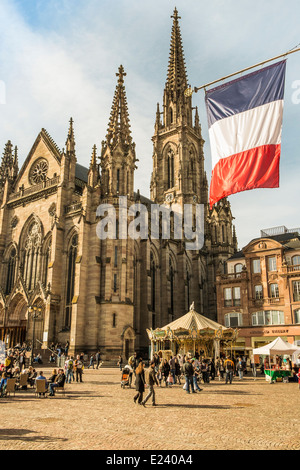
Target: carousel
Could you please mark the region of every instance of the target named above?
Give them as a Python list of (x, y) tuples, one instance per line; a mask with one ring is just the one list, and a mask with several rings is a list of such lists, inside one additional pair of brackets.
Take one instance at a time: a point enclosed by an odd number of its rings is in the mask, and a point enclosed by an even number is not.
[(238, 336), (238, 329), (227, 328), (218, 323), (211, 320), (198, 313), (194, 309), (194, 302), (190, 307), (189, 312), (180, 318), (161, 328), (154, 329), (147, 329), (148, 336), (151, 343), (151, 359), (155, 353), (159, 354), (162, 358), (168, 358), (174, 355), (192, 355), (193, 357), (198, 354), (204, 358), (215, 358), (221, 355), (224, 351), (228, 352), (234, 346)]

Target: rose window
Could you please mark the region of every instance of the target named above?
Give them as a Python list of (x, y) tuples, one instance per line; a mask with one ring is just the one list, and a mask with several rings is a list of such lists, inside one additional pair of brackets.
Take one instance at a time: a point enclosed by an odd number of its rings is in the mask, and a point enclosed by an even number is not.
[(47, 175), (49, 166), (48, 161), (44, 159), (40, 159), (35, 162), (31, 168), (29, 177), (31, 185), (32, 184), (37, 184), (42, 182), (46, 180)]

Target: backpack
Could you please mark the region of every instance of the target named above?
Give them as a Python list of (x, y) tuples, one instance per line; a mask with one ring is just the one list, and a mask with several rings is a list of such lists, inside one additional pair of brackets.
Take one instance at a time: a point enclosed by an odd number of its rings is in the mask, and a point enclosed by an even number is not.
[(71, 360), (69, 360), (68, 365), (68, 370), (72, 370), (73, 368), (73, 361)]

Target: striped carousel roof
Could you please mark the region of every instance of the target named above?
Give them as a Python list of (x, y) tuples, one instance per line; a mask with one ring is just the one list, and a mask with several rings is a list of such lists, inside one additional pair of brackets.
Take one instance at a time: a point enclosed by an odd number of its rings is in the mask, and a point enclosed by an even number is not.
[(227, 330), (229, 329), (220, 324), (196, 312), (195, 310), (191, 309), (188, 313), (176, 320), (161, 328), (161, 330), (167, 330), (169, 329), (173, 331), (181, 329), (191, 330), (194, 326), (198, 330), (210, 329), (217, 330), (221, 328), (223, 330)]

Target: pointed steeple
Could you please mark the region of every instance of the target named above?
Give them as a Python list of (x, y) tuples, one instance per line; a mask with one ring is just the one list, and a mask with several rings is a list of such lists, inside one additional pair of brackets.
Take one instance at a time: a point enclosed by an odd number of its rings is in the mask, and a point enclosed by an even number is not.
[(93, 147), (91, 159), (88, 174), (88, 185), (92, 187), (95, 187), (99, 181), (99, 174), (97, 160), (97, 148), (95, 144)]
[(188, 82), (187, 77), (184, 55), (183, 50), (181, 34), (179, 25), (179, 21), (178, 21), (181, 17), (178, 16), (178, 12), (175, 6), (173, 16), (170, 17), (173, 18), (171, 41), (169, 59), (169, 63), (167, 77), (166, 87), (174, 93), (184, 93), (187, 87)]
[(15, 148), (15, 152), (13, 154), (13, 147), (10, 139), (6, 144), (4, 150), (1, 164), (0, 169), (0, 188), (4, 186), (5, 182), (8, 179), (12, 184), (18, 172), (17, 151), (17, 148)]
[(72, 117), (71, 116), (69, 123), (69, 129), (67, 138), (66, 143), (66, 151), (67, 155), (71, 155), (75, 156), (75, 141), (73, 124), (74, 122)]
[(132, 198), (133, 196), (134, 171), (136, 167), (136, 161), (135, 144), (132, 139), (130, 127), (128, 107), (124, 83), (124, 78), (126, 74), (122, 65), (118, 69), (117, 75), (118, 80), (114, 95), (106, 138), (102, 143), (101, 156), (101, 190), (102, 196), (111, 195), (125, 195)]
[(188, 82), (184, 56), (180, 29), (178, 12), (176, 7), (172, 16), (173, 20), (169, 58), (167, 77), (164, 93), (164, 110), (163, 123), (164, 127), (171, 127), (176, 126), (179, 124), (193, 126), (192, 119), (192, 103), (191, 96), (186, 96), (185, 93), (188, 87)]
[(132, 139), (131, 135), (129, 117), (126, 94), (125, 89), (124, 82), (124, 78), (126, 74), (122, 65), (121, 65), (116, 76), (118, 77), (118, 81), (114, 95), (110, 117), (108, 127), (106, 138), (106, 142), (109, 147), (113, 148), (119, 143), (123, 146), (132, 145)]

